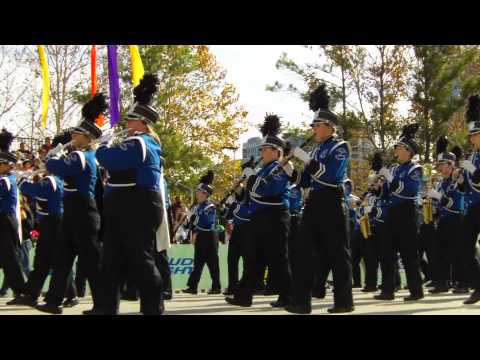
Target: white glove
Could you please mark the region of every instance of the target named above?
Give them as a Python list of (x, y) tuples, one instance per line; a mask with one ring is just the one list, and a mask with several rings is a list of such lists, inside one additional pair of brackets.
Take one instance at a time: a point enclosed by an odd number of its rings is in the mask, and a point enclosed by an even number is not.
[(439, 200), (442, 198), (442, 194), (434, 189), (429, 189), (427, 193), (427, 197), (434, 199)]
[(255, 174), (255, 172), (252, 168), (248, 168), (248, 167), (244, 169), (242, 173), (242, 177), (245, 177), (243, 178), (247, 179), (251, 176)]
[(470, 160), (464, 160), (462, 161), (461, 162), (461, 167), (468, 171), (469, 173), (473, 174), (476, 169), (476, 168)]
[(365, 213), (368, 214), (372, 211), (372, 206), (366, 206), (365, 209)]
[(389, 182), (391, 182), (393, 179), (393, 177), (390, 171), (385, 167), (384, 167), (379, 170), (378, 175), (384, 176), (387, 180)]
[(293, 155), (302, 161), (302, 162), (307, 163), (311, 160), (310, 156), (303, 150), (299, 147), (296, 147), (293, 151)]
[(291, 177), (294, 169), (293, 163), (289, 161), (283, 166), (283, 168), (284, 170), (289, 177)]

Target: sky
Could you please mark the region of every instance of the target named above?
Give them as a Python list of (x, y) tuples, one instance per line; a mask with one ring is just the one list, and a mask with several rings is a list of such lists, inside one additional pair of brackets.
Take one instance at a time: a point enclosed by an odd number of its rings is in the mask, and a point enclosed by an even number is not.
[(239, 149), (236, 153), (236, 159), (241, 158), (241, 144), (251, 137), (260, 135), (258, 125), (262, 123), (266, 112), (275, 113), (281, 117), (282, 123), (301, 126), (302, 121), (310, 121), (312, 114), (307, 103), (303, 101), (296, 95), (286, 92), (272, 92), (266, 91), (266, 86), (271, 85), (277, 80), (282, 83), (295, 83), (299, 88), (307, 89), (298, 76), (286, 70), (277, 70), (275, 65), (282, 52), (286, 52), (292, 59), (301, 63), (313, 60), (314, 54), (309, 50), (299, 45), (211, 45), (210, 49), (220, 65), (226, 70), (226, 80), (235, 86), (239, 95), (239, 103), (244, 106), (249, 113), (247, 117), (249, 130), (241, 136), (238, 142)]

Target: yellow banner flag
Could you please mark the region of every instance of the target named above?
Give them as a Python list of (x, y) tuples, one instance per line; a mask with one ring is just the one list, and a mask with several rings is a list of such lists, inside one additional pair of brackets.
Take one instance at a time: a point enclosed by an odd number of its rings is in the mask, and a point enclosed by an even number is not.
[(42, 128), (46, 128), (48, 110), (49, 94), (49, 89), (50, 85), (49, 80), (48, 66), (45, 51), (44, 45), (38, 45), (37, 47), (38, 49), (41, 67), (43, 83), (42, 102)]
[(131, 57), (132, 73), (132, 81), (134, 86), (137, 86), (144, 75), (144, 69), (142, 61), (139, 52), (138, 46), (136, 45), (129, 45)]

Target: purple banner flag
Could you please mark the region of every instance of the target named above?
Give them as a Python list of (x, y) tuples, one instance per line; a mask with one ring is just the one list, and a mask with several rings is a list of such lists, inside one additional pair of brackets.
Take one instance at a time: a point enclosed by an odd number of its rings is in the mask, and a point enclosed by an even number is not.
[(108, 57), (108, 74), (109, 78), (110, 100), (110, 105), (109, 109), (110, 113), (110, 119), (111, 127), (113, 127), (119, 122), (120, 118), (120, 87), (118, 74), (117, 61), (117, 45), (107, 45)]

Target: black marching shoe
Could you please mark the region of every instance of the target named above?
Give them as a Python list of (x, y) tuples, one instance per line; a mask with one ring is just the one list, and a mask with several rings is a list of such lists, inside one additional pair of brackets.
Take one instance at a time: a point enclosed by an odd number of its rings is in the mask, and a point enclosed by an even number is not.
[(352, 288), (362, 288), (362, 285), (360, 284), (354, 284), (353, 283)]
[(424, 298), (424, 295), (422, 294), (412, 294), (408, 296), (403, 299), (405, 302), (412, 301), (416, 301)]
[(250, 302), (244, 301), (237, 298), (227, 298), (229, 297), (225, 298), (225, 301), (230, 304), (235, 306), (246, 307), (251, 307), (252, 303)]
[(274, 308), (283, 308), (291, 304), (292, 303), (284, 300), (280, 300), (280, 299), (278, 300), (270, 303), (270, 305)]
[(311, 307), (304, 306), (298, 305), (289, 305), (285, 307), (285, 310), (290, 313), (297, 314), (310, 314), (312, 310)]
[(279, 294), (278, 290), (272, 289), (265, 289), (265, 291), (263, 293), (264, 296), (278, 295)]
[(366, 286), (366, 287), (361, 290), (361, 291), (365, 293), (376, 292), (378, 290), (376, 286)]
[(173, 296), (174, 295), (170, 292), (164, 292), (163, 295), (163, 299), (166, 300), (172, 300)]
[(93, 308), (89, 310), (85, 310), (81, 313), (84, 315), (104, 315), (104, 313), (98, 308), (93, 307)]
[(462, 287), (456, 286), (458, 287), (455, 287), (452, 291), (453, 294), (469, 294), (469, 289), (466, 287)]
[(431, 294), (435, 294), (448, 293), (450, 289), (448, 286), (438, 286), (440, 287), (435, 287), (428, 290), (429, 293)]
[(384, 293), (380, 293), (379, 295), (375, 295), (374, 298), (376, 300), (394, 300), (395, 297), (394, 294)]
[(469, 305), (477, 303), (479, 300), (480, 302), (480, 292), (475, 291), (475, 292), (472, 293), (468, 299), (463, 302), (464, 304)]
[(335, 307), (327, 309), (328, 312), (331, 313), (347, 313), (352, 312), (355, 310), (354, 306), (350, 306), (352, 307)]
[(125, 294), (121, 294), (121, 300), (130, 301), (136, 301), (138, 300), (138, 296), (135, 294), (131, 294), (123, 293)]
[(326, 296), (326, 292), (313, 292), (312, 295), (313, 298), (320, 299), (324, 299)]
[(23, 295), (21, 296), (17, 296), (12, 300), (6, 303), (6, 305), (19, 305), (35, 307), (37, 306), (37, 300), (32, 298), (32, 297), (27, 295)]
[(58, 315), (63, 313), (63, 311), (61, 307), (54, 305), (53, 305), (46, 303), (47, 304), (39, 305), (36, 308), (36, 309), (42, 312), (48, 313), (50, 314), (54, 314)]
[(181, 290), (183, 294), (184, 293), (197, 295), (196, 294), (198, 293), (197, 289), (188, 288), (186, 289)]
[(67, 299), (63, 302), (62, 307), (66, 308), (70, 308), (75, 306), (79, 304), (79, 302), (78, 298), (75, 298), (71, 299)]
[(215, 289), (210, 289), (207, 294), (221, 294), (221, 289), (219, 288)]
[(222, 294), (225, 296), (230, 296), (234, 295), (234, 292), (229, 289), (226, 289)]

